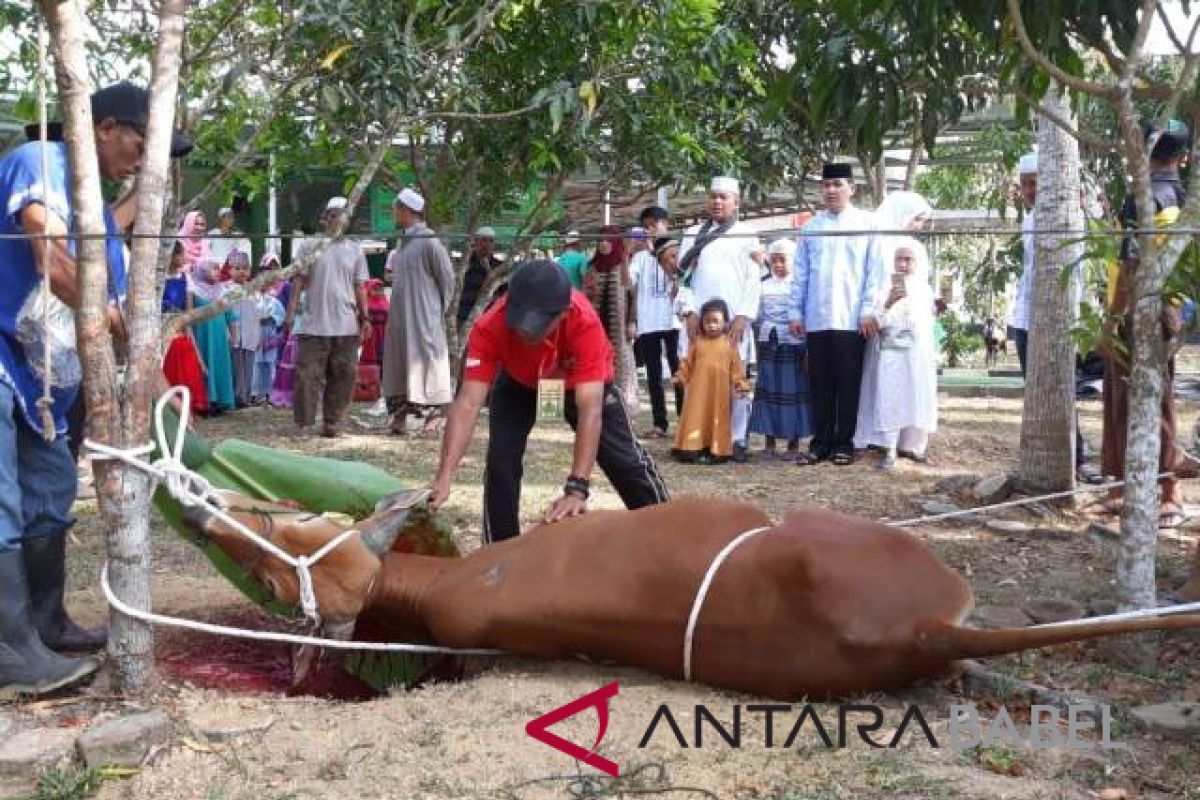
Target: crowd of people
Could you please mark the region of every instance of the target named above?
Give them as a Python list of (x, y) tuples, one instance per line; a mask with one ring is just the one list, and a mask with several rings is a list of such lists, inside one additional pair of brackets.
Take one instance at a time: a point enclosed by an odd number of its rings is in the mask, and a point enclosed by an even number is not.
[(627, 232), (613, 225), (602, 229), (591, 257), (584, 253), (577, 231), (570, 232), (557, 262), (574, 288), (582, 290), (602, 320), (614, 351), (614, 377), (628, 406), (637, 408), (635, 366), (644, 366), (653, 424), (641, 438), (671, 438), (667, 394), (673, 388), (676, 425), (671, 453), (679, 461), (708, 464), (751, 460), (751, 435), (762, 436), (763, 446), (756, 456), (808, 465), (826, 461), (845, 466), (869, 448), (883, 452), (881, 467), (892, 470), (900, 456), (923, 462), (937, 419), (934, 308), (927, 249), (913, 235), (931, 224), (932, 207), (912, 191), (892, 193), (871, 213), (854, 206), (855, 185), (848, 164), (826, 164), (821, 182), (824, 205), (795, 239), (785, 235), (765, 244), (739, 215), (741, 189), (738, 180), (720, 175), (709, 184), (707, 218), (678, 237), (668, 236), (670, 213), (658, 206), (647, 207)]

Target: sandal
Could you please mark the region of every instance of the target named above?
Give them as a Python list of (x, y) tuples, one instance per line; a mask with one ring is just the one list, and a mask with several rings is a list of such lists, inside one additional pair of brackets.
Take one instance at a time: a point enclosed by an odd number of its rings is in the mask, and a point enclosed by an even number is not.
[(795, 463), (800, 466), (809, 466), (818, 464), (821, 459), (811, 453), (805, 452), (796, 452), (794, 459)]
[(897, 451), (897, 456), (904, 458), (923, 464), (928, 463), (928, 457), (926, 453), (918, 454), (911, 450), (901, 449)]
[(1185, 520), (1184, 515), (1181, 510), (1171, 509), (1161, 511), (1158, 527), (1159, 530), (1164, 530), (1175, 529), (1182, 525)]
[(839, 452), (832, 455), (831, 460), (834, 465), (839, 466), (847, 466), (854, 463), (854, 457), (851, 453)]

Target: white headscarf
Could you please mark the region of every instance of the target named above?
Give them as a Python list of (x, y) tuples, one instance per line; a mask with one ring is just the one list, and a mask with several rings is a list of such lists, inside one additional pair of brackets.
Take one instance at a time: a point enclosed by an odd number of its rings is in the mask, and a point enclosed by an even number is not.
[(932, 216), (933, 210), (928, 201), (922, 195), (909, 191), (897, 191), (887, 195), (874, 212), (878, 230), (889, 231), (906, 230), (911, 223), (918, 217), (922, 215)]
[(923, 244), (911, 236), (887, 237), (895, 242), (892, 248), (892, 260), (887, 266), (887, 279), (890, 287), (891, 277), (894, 273), (894, 254), (903, 248), (913, 253), (912, 265), (905, 281), (905, 296), (888, 310), (888, 314), (904, 314), (913, 324), (913, 328), (932, 332), (934, 305), (933, 289), (930, 285), (930, 264), (927, 250)]

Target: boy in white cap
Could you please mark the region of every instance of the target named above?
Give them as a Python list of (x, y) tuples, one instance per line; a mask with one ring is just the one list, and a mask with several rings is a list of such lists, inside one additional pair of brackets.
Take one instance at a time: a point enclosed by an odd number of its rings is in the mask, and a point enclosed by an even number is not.
[[(729, 338), (738, 351), (744, 366), (755, 362), (755, 346), (751, 324), (758, 314), (761, 286), (759, 267), (751, 258), (748, 244), (753, 238), (753, 231), (738, 219), (741, 187), (735, 178), (717, 175), (711, 182), (708, 203), (709, 219), (688, 229), (681, 244), (679, 269), (683, 286), (688, 287), (696, 310), (715, 297), (724, 300), (730, 311), (731, 321)], [(748, 461), (747, 439), (751, 405), (750, 397), (736, 397), (731, 406), (731, 424), (734, 462)], [(690, 340), (698, 335), (699, 319), (693, 310), (684, 316), (684, 328), (680, 335), (680, 357), (686, 356)]]
[(402, 234), (399, 244), (388, 256), (388, 268), (392, 275), (392, 296), (383, 353), (383, 391), (391, 417), (390, 433), (404, 436), (409, 415), (425, 419), (423, 433), (438, 433), (444, 421), (444, 408), (454, 399), (444, 321), (453, 300), (455, 288), (455, 275), (448, 252), (425, 223), (425, 199), (413, 189), (405, 188), (398, 194), (393, 207), (396, 223)]
[[(341, 436), (344, 417), (352, 397), (357, 375), (358, 351), (361, 341), (371, 335), (365, 284), (369, 277), (366, 259), (358, 243), (345, 237), (330, 241), (314, 263), (294, 277), (284, 324), (285, 334), (291, 331), (301, 293), (305, 294), (306, 309), (301, 321), (296, 362), (293, 412), (297, 436), (306, 436), (314, 426), (318, 407), (322, 408), (323, 436), (333, 439)], [(344, 196), (329, 199), (322, 216), (326, 236), (332, 236), (348, 203)], [(299, 260), (324, 240), (318, 239), (299, 248), (294, 260)]]

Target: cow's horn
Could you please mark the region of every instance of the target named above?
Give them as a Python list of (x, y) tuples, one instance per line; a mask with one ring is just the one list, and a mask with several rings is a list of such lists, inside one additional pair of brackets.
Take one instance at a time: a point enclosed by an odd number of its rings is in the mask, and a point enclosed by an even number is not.
[(429, 494), (429, 489), (414, 489), (395, 493), (386, 497), (377, 504), (376, 513), (362, 522), (359, 526), (360, 536), (364, 545), (381, 559), (390, 550), (403, 527), (412, 508), (426, 499)]

